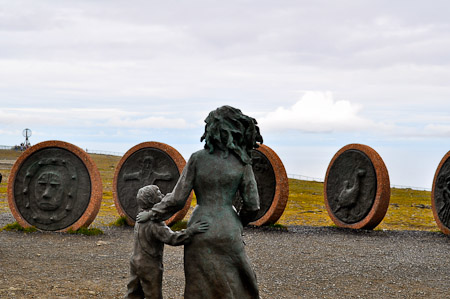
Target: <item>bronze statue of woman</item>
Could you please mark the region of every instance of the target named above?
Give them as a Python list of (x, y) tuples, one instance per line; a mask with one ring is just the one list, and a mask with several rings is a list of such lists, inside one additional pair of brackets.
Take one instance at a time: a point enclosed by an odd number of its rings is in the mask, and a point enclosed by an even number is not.
[[(151, 211), (138, 214), (137, 221), (144, 222), (149, 219), (166, 220), (183, 207), (191, 191), (195, 191), (197, 203), (187, 227), (200, 220), (209, 223), (209, 231), (193, 236), (192, 241), (184, 247), (185, 292), (184, 297), (188, 299), (195, 298), (259, 298), (256, 277), (244, 248), (242, 237), (243, 226), (254, 219), (259, 208), (259, 198), (256, 183), (251, 164), (251, 150), (257, 147), (263, 141), (256, 120), (243, 114), (240, 110), (229, 106), (223, 106), (211, 112), (205, 120), (206, 126), (201, 141), (205, 140), (205, 148), (192, 154), (172, 192), (166, 195), (164, 199), (153, 207)], [(239, 216), (231, 204), (238, 191), (244, 201)]]

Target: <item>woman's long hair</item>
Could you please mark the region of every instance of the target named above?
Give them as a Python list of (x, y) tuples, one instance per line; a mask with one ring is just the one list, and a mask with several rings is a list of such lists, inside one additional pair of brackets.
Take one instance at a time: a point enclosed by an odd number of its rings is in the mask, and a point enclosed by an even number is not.
[(236, 154), (239, 159), (245, 164), (251, 164), (251, 150), (258, 147), (257, 142), (263, 143), (263, 139), (261, 135), (255, 119), (243, 114), (240, 110), (229, 106), (222, 106), (213, 111), (211, 111), (205, 121), (205, 131), (201, 139), (201, 141), (205, 140), (205, 148), (212, 154), (216, 148), (224, 152), (223, 158), (227, 158), (230, 151)]

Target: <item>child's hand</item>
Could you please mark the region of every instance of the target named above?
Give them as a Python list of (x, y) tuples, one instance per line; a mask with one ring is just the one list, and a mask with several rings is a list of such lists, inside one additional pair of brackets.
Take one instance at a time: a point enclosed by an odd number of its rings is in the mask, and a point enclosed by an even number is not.
[(207, 222), (203, 221), (198, 221), (194, 223), (190, 226), (190, 228), (194, 234), (198, 233), (202, 233), (206, 232), (209, 228), (209, 224)]
[(140, 223), (145, 222), (151, 219), (153, 213), (150, 211), (143, 211), (139, 213), (138, 214), (136, 217), (136, 221)]

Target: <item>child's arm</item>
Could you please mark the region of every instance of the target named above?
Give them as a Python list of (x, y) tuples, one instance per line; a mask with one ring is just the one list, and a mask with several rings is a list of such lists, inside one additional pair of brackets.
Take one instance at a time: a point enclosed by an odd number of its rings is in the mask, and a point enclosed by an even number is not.
[(173, 231), (167, 226), (163, 222), (155, 223), (155, 228), (153, 231), (156, 238), (162, 242), (173, 246), (177, 246), (185, 244), (189, 242), (191, 238), (194, 234), (202, 233), (206, 232), (209, 228), (209, 223), (202, 221), (198, 221), (185, 230), (178, 232)]
[(137, 222), (145, 222), (149, 220), (159, 221), (163, 221), (168, 219), (172, 216), (177, 212), (183, 208), (193, 188), (196, 169), (196, 154), (194, 153), (188, 161), (181, 174), (179, 178), (177, 183), (171, 193), (166, 194), (161, 202), (154, 205), (151, 212), (140, 212), (137, 218)]

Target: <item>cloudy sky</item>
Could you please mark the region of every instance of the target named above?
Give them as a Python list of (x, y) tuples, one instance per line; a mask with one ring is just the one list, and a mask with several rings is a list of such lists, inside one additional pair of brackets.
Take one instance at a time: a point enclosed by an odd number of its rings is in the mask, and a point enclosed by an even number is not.
[(54, 139), (70, 142), (83, 148), (124, 153), (133, 146), (144, 141), (160, 141), (175, 147), (187, 159), (192, 152), (203, 147), (199, 141), (208, 111), (226, 104), (234, 106), (258, 120), (266, 144), (277, 152), (284, 163), (288, 173), (323, 178), (331, 158), (343, 146), (350, 143), (362, 143), (373, 147), (386, 163), (392, 184), (430, 188), (437, 165), (450, 148), (450, 25), (448, 1), (366, 1), (362, 0), (346, 1), (271, 1), (257, 0), (227, 1), (86, 1), (79, 0), (41, 1), (0, 0), (0, 144), (13, 145), (23, 142), (22, 130), (29, 127), (33, 132), (31, 144)]

